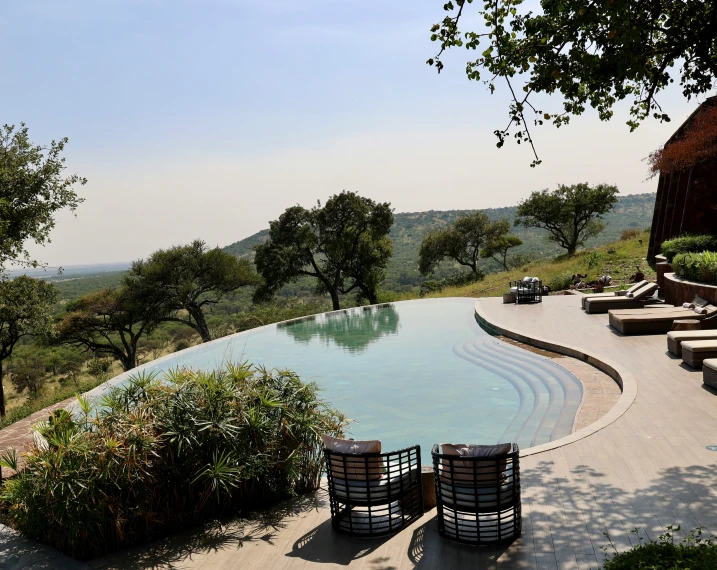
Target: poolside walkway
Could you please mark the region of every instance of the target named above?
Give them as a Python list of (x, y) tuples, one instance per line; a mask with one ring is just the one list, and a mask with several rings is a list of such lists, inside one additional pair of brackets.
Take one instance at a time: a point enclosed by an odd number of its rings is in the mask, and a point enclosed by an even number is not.
[[(36, 423), (42, 420), (46, 420), (54, 410), (64, 408), (77, 399), (72, 397), (42, 409), (21, 420), (18, 421), (0, 430), (0, 453), (7, 450), (13, 449), (17, 450), (22, 464), (22, 456), (20, 455), (33, 440), (32, 431), (32, 426)], [(9, 477), (12, 472), (8, 469), (4, 468), (0, 468), (0, 474), (4, 477)]]
[(714, 476), (717, 454), (704, 448), (717, 442), (717, 393), (702, 386), (701, 373), (682, 366), (680, 361), (667, 355), (664, 335), (622, 337), (607, 326), (607, 315), (585, 315), (579, 308), (580, 298), (575, 296), (547, 297), (542, 304), (525, 306), (505, 305), (492, 298), (479, 301), (478, 311), (490, 323), (521, 335), (573, 347), (591, 355), (618, 363), (637, 388), (637, 395), (627, 411), (607, 427), (571, 444), (522, 458), (524, 535), (510, 547), (499, 549), (478, 549), (454, 544), (438, 537), (434, 510), (396, 536), (383, 540), (356, 540), (332, 532), (325, 498), (322, 493), (285, 505), (283, 510), (224, 528), (212, 527), (90, 562), (94, 568), (199, 568), (203, 570), (351, 568), (393, 570), (417, 568), (598, 569), (609, 537), (617, 549), (624, 549), (645, 537), (656, 538), (669, 525), (681, 525), (680, 537), (688, 530), (702, 525), (708, 535), (717, 534), (717, 487)]

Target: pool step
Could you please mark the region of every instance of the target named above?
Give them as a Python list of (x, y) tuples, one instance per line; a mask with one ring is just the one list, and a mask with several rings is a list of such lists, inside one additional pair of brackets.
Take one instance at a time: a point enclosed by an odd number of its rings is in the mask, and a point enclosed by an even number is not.
[(550, 359), (524, 350), (494, 338), (474, 339), (454, 346), (454, 354), (508, 381), (518, 393), (520, 400), (519, 410), (503, 434), (502, 441), (515, 441), (523, 447), (533, 446), (563, 437), (571, 433), (576, 412), (582, 398), (582, 385), (573, 375)]
[(508, 354), (514, 359), (525, 362), (529, 360), (534, 365), (544, 371), (548, 380), (557, 380), (561, 390), (561, 400), (558, 415), (554, 423), (551, 439), (554, 440), (572, 433), (575, 417), (582, 401), (583, 393), (582, 383), (571, 373), (550, 358), (535, 354), (501, 341), (494, 339), (496, 343), (495, 348), (498, 353)]

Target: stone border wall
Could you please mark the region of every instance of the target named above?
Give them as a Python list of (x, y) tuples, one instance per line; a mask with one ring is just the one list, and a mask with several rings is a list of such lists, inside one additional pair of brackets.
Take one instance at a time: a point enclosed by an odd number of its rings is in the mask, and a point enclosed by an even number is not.
[(683, 279), (678, 276), (674, 273), (665, 273), (663, 277), (663, 288), (665, 301), (676, 306), (679, 306), (686, 302), (691, 302), (697, 294), (714, 305), (717, 305), (717, 286), (694, 282)]

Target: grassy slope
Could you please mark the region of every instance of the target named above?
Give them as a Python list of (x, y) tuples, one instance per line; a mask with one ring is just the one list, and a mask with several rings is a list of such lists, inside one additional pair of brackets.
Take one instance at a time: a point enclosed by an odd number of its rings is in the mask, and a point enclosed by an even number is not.
[[(520, 279), (525, 276), (536, 276), (541, 278), (545, 284), (558, 275), (579, 273), (583, 274), (588, 273), (588, 281), (604, 274), (612, 275), (614, 281), (622, 282), (635, 273), (635, 266), (639, 265), (647, 279), (655, 280), (655, 271), (647, 264), (646, 257), (649, 233), (645, 231), (632, 240), (619, 241), (579, 253), (569, 258), (565, 257), (547, 261), (538, 261), (521, 268), (507, 272), (500, 272), (489, 275), (482, 281), (462, 287), (448, 288), (439, 293), (430, 295), (432, 297), (444, 297), (455, 296), (480, 297), (499, 296), (508, 291), (509, 281)], [(588, 269), (588, 261), (593, 251), (601, 255), (599, 265), (592, 269)], [(614, 248), (614, 253), (607, 252)]]

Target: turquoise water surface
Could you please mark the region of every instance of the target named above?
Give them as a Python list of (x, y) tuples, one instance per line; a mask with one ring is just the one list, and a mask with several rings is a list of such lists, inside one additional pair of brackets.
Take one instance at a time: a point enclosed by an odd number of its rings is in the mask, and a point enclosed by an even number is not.
[[(576, 378), (549, 359), (502, 342), (483, 331), (475, 321), (473, 299), (431, 299), (352, 309), (247, 331), (182, 351), (141, 367), (147, 371), (161, 371), (180, 366), (205, 369), (215, 368), (227, 361), (248, 362), (273, 368), (290, 368), (306, 380), (316, 381), (325, 399), (352, 419), (351, 436), (357, 439), (382, 439), (384, 452), (420, 443), (426, 463), (432, 444), (441, 442), (494, 444), (500, 441), (516, 441), (524, 448), (569, 435), (582, 395), (582, 386)], [(121, 382), (126, 374), (110, 382)]]

